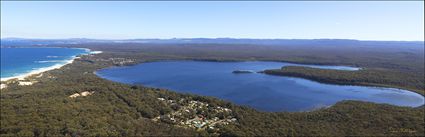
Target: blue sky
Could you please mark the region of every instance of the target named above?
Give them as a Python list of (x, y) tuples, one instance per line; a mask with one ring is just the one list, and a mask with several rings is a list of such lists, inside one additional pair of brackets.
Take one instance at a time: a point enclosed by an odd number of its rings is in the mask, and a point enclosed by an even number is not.
[(307, 1), (297, 2), (244, 2), (240, 1), (232, 2), (171, 2), (167, 1), (157, 2), (119, 2), (115, 1), (107, 2), (65, 2), (9, 2), (1, 1), (1, 37), (44, 38), (88, 38), (111, 39), (154, 38), (215, 38), (220, 37), (243, 38), (269, 38), (302, 39), (334, 38), (341, 39), (380, 40), (424, 40), (424, 1), (408, 2), (372, 2), (368, 1), (348, 2), (311, 2)]

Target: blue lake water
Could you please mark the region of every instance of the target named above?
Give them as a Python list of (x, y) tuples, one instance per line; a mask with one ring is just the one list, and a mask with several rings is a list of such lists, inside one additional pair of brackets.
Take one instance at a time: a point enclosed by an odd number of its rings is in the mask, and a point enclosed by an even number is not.
[[(424, 97), (416, 93), (405, 90), (390, 88), (369, 87), (357, 86), (347, 86), (324, 84), (299, 78), (295, 78), (280, 76), (275, 76), (258, 73), (247, 73), (239, 74), (231, 73), (235, 70), (244, 70), (261, 71), (267, 69), (272, 69), (295, 64), (276, 62), (209, 62), (187, 61), (167, 61), (165, 62), (156, 62), (144, 63), (134, 66), (118, 67), (99, 70), (96, 74), (101, 77), (114, 81), (131, 84), (140, 84), (151, 87), (169, 89), (174, 91), (216, 97), (242, 105), (246, 105), (264, 111), (305, 111), (332, 105), (339, 101), (346, 100), (357, 100), (396, 105), (416, 107), (424, 104)], [(335, 69), (351, 71), (359, 69), (358, 68), (335, 66), (323, 66), (309, 65), (307, 66), (329, 69)]]
[(77, 56), (77, 55), (90, 53), (87, 49), (65, 48), (1, 48), (1, 79), (19, 76), (35, 71), (43, 69), (57, 65), (61, 65), (65, 64)]

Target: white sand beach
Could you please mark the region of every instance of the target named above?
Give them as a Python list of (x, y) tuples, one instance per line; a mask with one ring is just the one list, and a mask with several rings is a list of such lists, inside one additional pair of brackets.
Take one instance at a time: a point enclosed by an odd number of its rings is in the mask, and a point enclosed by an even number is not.
[(81, 93), (76, 93), (69, 96), (71, 98), (76, 98), (77, 97), (82, 96), (85, 97), (83, 96), (93, 95), (91, 94), (95, 93), (95, 91), (91, 91), (90, 93), (89, 91), (85, 91)]
[(57, 64), (49, 67), (41, 68), (31, 71), (28, 73), (23, 74), (18, 76), (3, 78), (1, 78), (1, 81), (7, 81), (13, 79), (24, 80), (25, 78), (30, 76), (39, 74), (43, 72), (56, 69), (61, 68), (61, 67), (71, 63), (78, 57), (75, 57), (71, 59), (70, 60), (63, 64)]
[(7, 88), (7, 85), (5, 84), (0, 84), (0, 89)]
[(91, 51), (90, 54), (98, 54), (102, 53), (102, 51)]
[[(73, 58), (69, 60), (65, 63), (61, 64), (57, 64), (49, 67), (41, 68), (34, 70), (24, 74), (12, 77), (2, 78), (1, 77), (0, 81), (6, 81), (14, 79), (21, 80), (23, 80), (28, 77), (33, 75), (42, 74), (40, 73), (45, 72), (51, 70), (58, 69), (68, 64), (70, 64), (76, 59), (80, 57), (73, 57)], [(90, 51), (90, 49), (83, 48), (86, 50), (88, 50), (88, 53), (82, 55), (93, 54), (99, 54), (103, 52), (101, 51)]]

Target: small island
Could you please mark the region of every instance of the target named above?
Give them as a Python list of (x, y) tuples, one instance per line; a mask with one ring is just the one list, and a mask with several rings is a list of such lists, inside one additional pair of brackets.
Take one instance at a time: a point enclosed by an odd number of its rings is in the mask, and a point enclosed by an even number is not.
[(233, 73), (237, 74), (246, 73), (255, 73), (255, 71), (249, 70), (236, 70), (231, 73)]

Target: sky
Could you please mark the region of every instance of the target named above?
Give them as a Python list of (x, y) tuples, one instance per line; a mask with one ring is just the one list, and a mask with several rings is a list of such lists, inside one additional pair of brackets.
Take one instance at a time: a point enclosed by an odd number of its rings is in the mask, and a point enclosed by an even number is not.
[(257, 2), (238, 1), (228, 2), (177, 2), (163, 1), (157, 2), (129, 1), (125, 2), (111, 1), (95, 1), (87, 2), (79, 1), (21, 2), (1, 1), (1, 38), (15, 37), (24, 38), (44, 38), (48, 39), (69, 38), (121, 39), (148, 38), (254, 38), (269, 39), (273, 38), (290, 39), (318, 39), (323, 38), (342, 39), (377, 40), (405, 40), (424, 41), (424, 1), (397, 2), (393, 1), (370, 2), (372, 1), (330, 2), (320, 1), (316, 2), (308, 1), (297, 2), (293, 1)]

